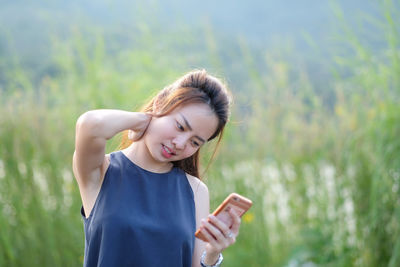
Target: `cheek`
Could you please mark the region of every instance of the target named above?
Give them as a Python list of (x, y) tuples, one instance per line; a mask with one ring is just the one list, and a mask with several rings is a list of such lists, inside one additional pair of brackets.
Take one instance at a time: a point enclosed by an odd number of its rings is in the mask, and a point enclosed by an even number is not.
[(187, 158), (191, 156), (198, 151), (199, 148), (195, 148), (189, 145), (188, 145), (185, 150), (183, 156), (185, 158)]
[(171, 134), (172, 130), (171, 123), (167, 123), (169, 122), (163, 119), (165, 118), (159, 118), (154, 120), (150, 123), (150, 124), (147, 130), (148, 131), (148, 135), (152, 137), (150, 138), (162, 138), (167, 136)]

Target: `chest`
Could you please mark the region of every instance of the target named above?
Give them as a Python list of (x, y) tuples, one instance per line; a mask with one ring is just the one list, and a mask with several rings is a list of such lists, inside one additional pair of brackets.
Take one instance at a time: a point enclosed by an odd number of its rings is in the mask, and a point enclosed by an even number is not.
[(131, 175), (129, 176), (124, 175), (120, 177), (113, 176), (107, 177), (108, 180), (100, 192), (98, 202), (95, 206), (91, 224), (88, 230), (92, 233), (113, 233), (136, 239), (156, 240), (158, 242), (165, 240), (174, 240), (173, 242), (181, 243), (192, 239), (195, 229), (195, 214), (194, 201), (190, 190), (190, 185), (181, 181), (176, 177), (156, 180), (140, 175)]

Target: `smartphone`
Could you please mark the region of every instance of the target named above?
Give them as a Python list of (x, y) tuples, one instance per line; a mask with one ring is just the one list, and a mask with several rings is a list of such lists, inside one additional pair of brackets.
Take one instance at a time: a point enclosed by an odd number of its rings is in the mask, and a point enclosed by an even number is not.
[[(230, 209), (234, 209), (237, 214), (241, 217), (248, 210), (249, 210), (252, 205), (252, 201), (249, 199), (236, 193), (231, 193), (218, 207), (212, 214), (222, 221), (231, 228), (233, 221), (229, 212)], [(208, 242), (207, 240), (200, 231), (200, 229), (198, 229), (195, 234), (196, 237), (206, 242)]]

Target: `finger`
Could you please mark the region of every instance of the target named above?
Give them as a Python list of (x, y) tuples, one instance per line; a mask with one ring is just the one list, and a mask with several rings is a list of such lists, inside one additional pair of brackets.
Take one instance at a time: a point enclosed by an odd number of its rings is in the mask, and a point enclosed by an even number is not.
[(221, 231), (216, 227), (208, 220), (204, 220), (203, 218), (202, 223), (203, 227), (208, 230), (211, 235), (212, 235), (215, 240), (222, 239), (223, 237), (223, 235)]
[(229, 212), (233, 221), (233, 223), (231, 227), (231, 231), (237, 235), (239, 232), (240, 225), (241, 223), (241, 219), (239, 215), (232, 209), (230, 209)]
[(232, 240), (232, 238), (228, 238), (228, 237), (224, 235), (222, 231), (211, 223), (211, 222), (205, 220), (203, 221), (202, 222), (204, 227), (213, 237), (215, 242), (216, 243), (212, 244), (220, 249), (224, 249), (229, 246)]
[(203, 235), (207, 241), (209, 245), (218, 250), (223, 250), (224, 247), (221, 246), (214, 235), (211, 233), (209, 229), (207, 229), (207, 226), (205, 226), (206, 221), (203, 218), (202, 223), (202, 227), (201, 225), (200, 230)]
[(151, 112), (146, 112), (144, 113), (152, 117), (160, 117), (160, 114), (153, 111)]
[(144, 135), (148, 128), (150, 124), (153, 119), (153, 118), (152, 114), (146, 113), (146, 114), (148, 117), (147, 121), (143, 129), (142, 130), (141, 134), (142, 136), (140, 138)]
[(129, 140), (133, 140), (134, 136), (134, 132), (132, 130), (128, 130), (128, 134), (127, 135)]
[(203, 226), (201, 226), (200, 228), (200, 232), (204, 235), (203, 236), (206, 240), (206, 242), (210, 243), (215, 242), (215, 239), (213, 235)]
[(228, 226), (222, 221), (217, 217), (213, 215), (209, 215), (209, 217), (208, 217), (211, 223), (215, 225), (218, 229), (219, 228), (226, 238), (229, 234), (230, 230)]
[(133, 141), (138, 141), (143, 136), (144, 132), (145, 131), (134, 131), (136, 132), (132, 132), (134, 133), (132, 134), (130, 139)]
[(145, 113), (150, 121), (153, 117), (157, 117), (157, 115), (153, 113), (149, 112), (145, 112)]

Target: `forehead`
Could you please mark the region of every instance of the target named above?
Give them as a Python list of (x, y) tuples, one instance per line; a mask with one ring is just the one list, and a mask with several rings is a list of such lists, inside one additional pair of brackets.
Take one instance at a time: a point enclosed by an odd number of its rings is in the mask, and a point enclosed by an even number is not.
[(218, 118), (215, 113), (207, 104), (201, 103), (197, 104), (196, 102), (192, 104), (188, 104), (181, 107), (176, 108), (171, 114), (183, 120), (186, 119), (189, 124), (194, 132), (206, 140), (209, 139), (216, 130), (218, 125)]
[(181, 105), (183, 106), (179, 106), (172, 112), (175, 113), (181, 113), (189, 115), (190, 114), (197, 114), (207, 116), (216, 116), (215, 114), (209, 106), (210, 105), (208, 105), (204, 103), (190, 103), (192, 104)]

